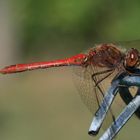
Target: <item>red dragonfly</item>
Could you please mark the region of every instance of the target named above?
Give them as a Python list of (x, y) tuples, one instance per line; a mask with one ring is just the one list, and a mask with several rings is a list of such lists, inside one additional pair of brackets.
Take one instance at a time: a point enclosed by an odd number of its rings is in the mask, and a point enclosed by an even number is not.
[[(140, 54), (138, 50), (134, 48), (129, 49), (128, 51), (119, 47), (120, 45), (116, 43), (105, 43), (103, 44), (97, 44), (86, 53), (82, 53), (68, 58), (57, 60), (42, 62), (37, 62), (26, 64), (21, 64), (11, 65), (4, 68), (0, 70), (0, 73), (4, 74), (8, 74), (21, 72), (33, 70), (38, 69), (45, 69), (53, 67), (69, 66), (73, 66), (76, 69), (75, 72), (77, 76), (75, 84), (77, 85), (78, 89), (83, 101), (92, 112), (95, 113), (100, 105), (104, 97), (104, 95), (106, 91), (110, 85), (111, 81), (118, 75), (123, 72), (126, 72), (130, 74), (134, 74), (132, 70), (140, 66)], [(119, 105), (122, 107), (123, 102), (121, 101), (119, 97), (118, 96), (119, 100), (116, 104), (113, 104), (107, 116), (108, 120), (106, 121), (105, 119), (105, 129), (113, 119), (112, 115), (113, 116), (116, 112), (116, 108), (120, 108), (117, 106)], [(133, 42), (132, 45), (133, 47)]]

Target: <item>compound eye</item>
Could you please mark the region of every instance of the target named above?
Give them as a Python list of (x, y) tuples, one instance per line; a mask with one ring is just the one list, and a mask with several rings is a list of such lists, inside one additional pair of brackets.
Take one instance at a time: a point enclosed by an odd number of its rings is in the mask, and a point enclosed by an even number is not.
[(132, 63), (136, 61), (137, 60), (137, 56), (133, 53), (131, 53), (130, 55), (130, 59), (132, 60), (130, 60)]
[(125, 59), (125, 63), (126, 67), (136, 67), (139, 63), (139, 53), (136, 49), (132, 49), (129, 51), (128, 52)]

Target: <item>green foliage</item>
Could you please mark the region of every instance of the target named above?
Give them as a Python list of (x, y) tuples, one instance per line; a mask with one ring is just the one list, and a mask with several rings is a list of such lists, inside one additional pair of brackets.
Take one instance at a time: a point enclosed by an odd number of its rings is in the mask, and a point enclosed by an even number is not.
[(83, 40), (87, 42), (99, 41), (126, 40), (131, 40), (136, 39), (140, 37), (139, 30), (140, 17), (139, 19), (140, 8), (139, 7), (140, 1), (137, 0), (133, 1), (128, 0), (123, 1), (119, 0), (117, 1), (107, 0), (105, 1), (101, 0), (97, 1), (89, 0), (39, 0), (41, 1), (33, 0), (24, 0), (26, 1), (20, 0), (21, 1), (14, 0), (14, 6), (17, 10), (16, 15), (17, 15), (15, 20), (19, 20), (22, 24), (23, 43), (22, 45), (25, 51), (33, 51), (38, 43), (41, 48), (45, 44), (49, 42), (49, 46), (52, 47), (51, 42), (60, 40), (58, 42), (62, 45), (62, 41), (69, 39), (71, 43), (78, 40), (82, 41)]

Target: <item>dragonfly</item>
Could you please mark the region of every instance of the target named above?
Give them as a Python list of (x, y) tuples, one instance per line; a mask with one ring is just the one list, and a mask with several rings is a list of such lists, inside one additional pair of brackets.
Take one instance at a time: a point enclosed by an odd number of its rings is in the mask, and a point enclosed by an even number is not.
[[(62, 67), (66, 66), (73, 67), (74, 72), (76, 76), (74, 76), (74, 82), (76, 86), (83, 101), (90, 111), (95, 114), (99, 107), (100, 107), (103, 100), (106, 92), (109, 86), (111, 85), (112, 81), (122, 73), (126, 73), (129, 75), (135, 75), (135, 71), (134, 70), (140, 66), (140, 53), (135, 47), (134, 49), (135, 46), (133, 42), (118, 43), (114, 42), (116, 43), (100, 43), (96, 44), (85, 53), (81, 53), (68, 58), (43, 62), (36, 62), (24, 64), (18, 64), (7, 66), (2, 69), (0, 69), (0, 73), (3, 74), (10, 74), (28, 71), (39, 69), (45, 69), (55, 67)], [(103, 124), (103, 128), (108, 128), (108, 127), (112, 121), (114, 121), (116, 116), (117, 116), (119, 111), (115, 110), (120, 110), (124, 107), (125, 103), (123, 101), (120, 96), (118, 96), (113, 103), (108, 112)], [(129, 46), (130, 48), (129, 50), (123, 48)]]

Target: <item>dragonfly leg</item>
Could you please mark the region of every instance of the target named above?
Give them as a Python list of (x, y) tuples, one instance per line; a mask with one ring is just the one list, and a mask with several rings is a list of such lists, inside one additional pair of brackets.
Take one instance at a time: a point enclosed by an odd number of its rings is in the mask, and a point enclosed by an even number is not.
[(108, 70), (97, 72), (93, 74), (92, 73), (92, 78), (98, 75), (107, 73), (113, 71), (115, 69), (110, 69)]
[(104, 80), (111, 75), (114, 71), (111, 71), (111, 72), (106, 75), (106, 76), (101, 79), (97, 81), (96, 80), (95, 86), (96, 86)]

